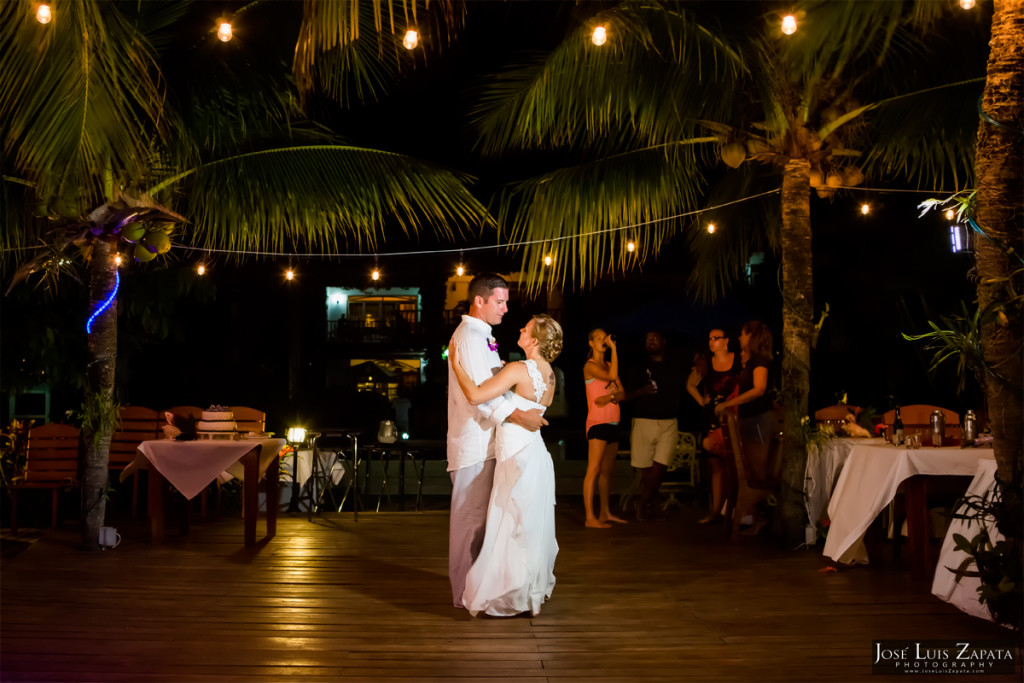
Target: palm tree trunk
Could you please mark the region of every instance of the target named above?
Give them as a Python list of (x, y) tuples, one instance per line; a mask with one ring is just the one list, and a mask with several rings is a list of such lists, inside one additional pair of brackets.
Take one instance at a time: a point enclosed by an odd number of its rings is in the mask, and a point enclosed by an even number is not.
[[(995, 302), (1008, 299), (1007, 277), (1018, 296), (1024, 289), (1020, 257), (1024, 252), (1024, 171), (1024, 156), (1020, 139), (1024, 124), (1024, 0), (995, 0), (985, 89), (982, 103), (983, 115), (979, 129), (975, 169), (978, 190), (976, 214), (978, 226), (995, 241), (977, 235), (976, 244), (979, 307), (984, 310)], [(1008, 318), (997, 319), (983, 327), (981, 341), (986, 366), (992, 370), (986, 381), (986, 399), (1000, 482), (1019, 486), (1024, 452), (1024, 422), (1022, 349), (1023, 339), (1019, 300), (1015, 314), (1007, 310)], [(1014, 255), (1008, 254), (1000, 244), (1013, 249)]]
[[(93, 320), (92, 329), (88, 336), (89, 361), (85, 402), (87, 417), (84, 433), (85, 449), (81, 475), (82, 532), (81, 547), (87, 550), (99, 550), (99, 530), (104, 525), (106, 496), (109, 477), (109, 452), (112, 435), (112, 421), (98, 413), (112, 409), (117, 347), (117, 302), (115, 296), (107, 309)], [(94, 240), (89, 266), (90, 278), (90, 316), (114, 293), (117, 268), (114, 260), (116, 241), (100, 238)]]
[(810, 352), (813, 324), (813, 308), (812, 241), (809, 200), (810, 163), (804, 158), (793, 158), (787, 162), (783, 175), (781, 252), (783, 284), (783, 312), (782, 403), (785, 408), (781, 511), (778, 530), (786, 544), (794, 545), (803, 541), (806, 518), (803, 492), (807, 453), (800, 437), (800, 419), (808, 414), (808, 394), (810, 379)]

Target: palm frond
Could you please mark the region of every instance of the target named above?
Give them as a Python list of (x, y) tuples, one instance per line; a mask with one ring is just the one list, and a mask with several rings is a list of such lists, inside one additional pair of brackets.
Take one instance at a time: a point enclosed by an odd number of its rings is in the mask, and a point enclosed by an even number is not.
[(427, 229), (446, 239), (491, 222), (486, 210), (464, 185), (468, 178), (402, 155), (354, 147), (324, 145), (272, 149), (226, 158), (174, 176), (150, 191), (155, 193), (168, 186), (184, 192), (185, 212), (193, 224), (190, 241), (198, 247), (238, 250), (314, 250), (326, 252), (373, 251), (396, 229), (409, 237)]
[(37, 185), (39, 196), (45, 201), (63, 194), (79, 210), (102, 199), (104, 170), (121, 168), (127, 176), (138, 172), (143, 166), (148, 136), (160, 132), (163, 97), (151, 74), (156, 70), (144, 41), (113, 4), (91, 0), (54, 3), (54, 20), (45, 26), (34, 21), (34, 3), (23, 0), (0, 5), (0, 97), (0, 119), (4, 119), (3, 151), (20, 174)]
[[(660, 5), (623, 3), (577, 26), (550, 55), (532, 59), (491, 79), (483, 89), (473, 117), (479, 133), (478, 148), (488, 156), (510, 149), (545, 148), (590, 144), (621, 135), (626, 128), (643, 146), (688, 138), (696, 133), (695, 119), (723, 119), (732, 83), (744, 69), (740, 54), (715, 30), (687, 12), (670, 10)], [(595, 24), (607, 25), (610, 38), (605, 46), (595, 47), (589, 38)], [(702, 97), (684, 96), (700, 90)]]
[[(379, 73), (368, 68), (366, 46), (355, 53), (347, 48), (366, 34), (372, 20), (372, 30), (369, 37), (377, 37), (376, 50), (381, 57), (388, 46), (396, 62), (405, 58), (394, 49), (394, 41), (384, 41), (385, 34), (404, 34), (408, 28), (418, 29), (422, 33), (429, 31), (439, 42), (449, 38), (462, 25), (465, 15), (465, 5), (454, 0), (317, 0), (304, 0), (302, 23), (295, 49), (292, 70), (301, 94), (310, 91), (326, 74), (317, 64), (323, 55), (333, 53), (339, 54), (335, 65), (352, 68), (350, 77), (370, 76), (375, 78)], [(371, 81), (366, 81), (363, 86), (372, 88)]]
[[(780, 247), (781, 206), (778, 195), (774, 193), (752, 201), (730, 204), (736, 200), (760, 194), (778, 188), (780, 184), (778, 173), (744, 163), (739, 170), (722, 175), (701, 202), (706, 207), (724, 206), (701, 214), (698, 219), (687, 222), (686, 240), (694, 259), (694, 267), (688, 278), (688, 288), (700, 302), (713, 302), (742, 282), (751, 256), (756, 253), (777, 254)], [(717, 226), (713, 235), (707, 232), (708, 223), (713, 223)]]
[[(670, 217), (683, 213), (695, 206), (703, 180), (695, 165), (686, 161), (689, 156), (659, 148), (637, 151), (558, 170), (523, 181), (507, 189), (501, 198), (499, 224), (508, 226), (502, 238), (510, 242), (528, 242), (522, 249), (522, 269), (526, 274), (529, 291), (535, 292), (552, 285), (579, 288), (591, 285), (603, 276), (641, 267), (645, 261), (656, 256), (661, 245), (678, 233), (684, 222)], [(630, 240), (636, 244), (636, 250), (630, 254), (625, 247)], [(543, 265), (546, 256), (551, 256), (552, 265)]]

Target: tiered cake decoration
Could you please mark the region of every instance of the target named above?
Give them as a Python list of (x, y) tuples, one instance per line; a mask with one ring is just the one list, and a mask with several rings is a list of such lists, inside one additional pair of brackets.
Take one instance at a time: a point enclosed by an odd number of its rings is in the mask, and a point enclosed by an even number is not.
[(229, 407), (225, 406), (212, 405), (207, 409), (202, 411), (201, 419), (197, 422), (197, 435), (208, 438), (232, 438), (236, 437), (237, 427), (234, 416)]

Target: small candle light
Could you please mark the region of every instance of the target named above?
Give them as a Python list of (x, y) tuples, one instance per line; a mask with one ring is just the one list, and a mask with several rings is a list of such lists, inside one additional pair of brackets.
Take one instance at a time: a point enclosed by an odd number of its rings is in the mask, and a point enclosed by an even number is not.
[(607, 33), (605, 27), (601, 26), (596, 26), (593, 31), (591, 38), (592, 43), (597, 46), (603, 46), (607, 41)]
[(418, 33), (416, 30), (410, 29), (406, 33), (403, 39), (402, 44), (407, 50), (411, 50), (417, 47), (418, 43)]
[(227, 42), (231, 40), (233, 36), (233, 30), (230, 22), (222, 21), (219, 25), (217, 32), (217, 38), (223, 42)]
[(786, 35), (791, 35), (795, 33), (797, 29), (797, 18), (793, 15), (785, 15), (782, 19), (781, 30)]
[(41, 4), (37, 6), (35, 18), (40, 24), (47, 24), (51, 22), (52, 18), (52, 11), (48, 4)]

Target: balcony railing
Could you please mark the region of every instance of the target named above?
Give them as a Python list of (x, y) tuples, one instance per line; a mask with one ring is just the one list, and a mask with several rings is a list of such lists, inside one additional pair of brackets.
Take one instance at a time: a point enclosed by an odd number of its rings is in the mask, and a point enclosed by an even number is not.
[(405, 343), (414, 341), (420, 335), (421, 329), (419, 321), (411, 320), (404, 317), (397, 317), (387, 320), (355, 320), (343, 319), (335, 321), (328, 321), (327, 330), (328, 341), (343, 343)]

